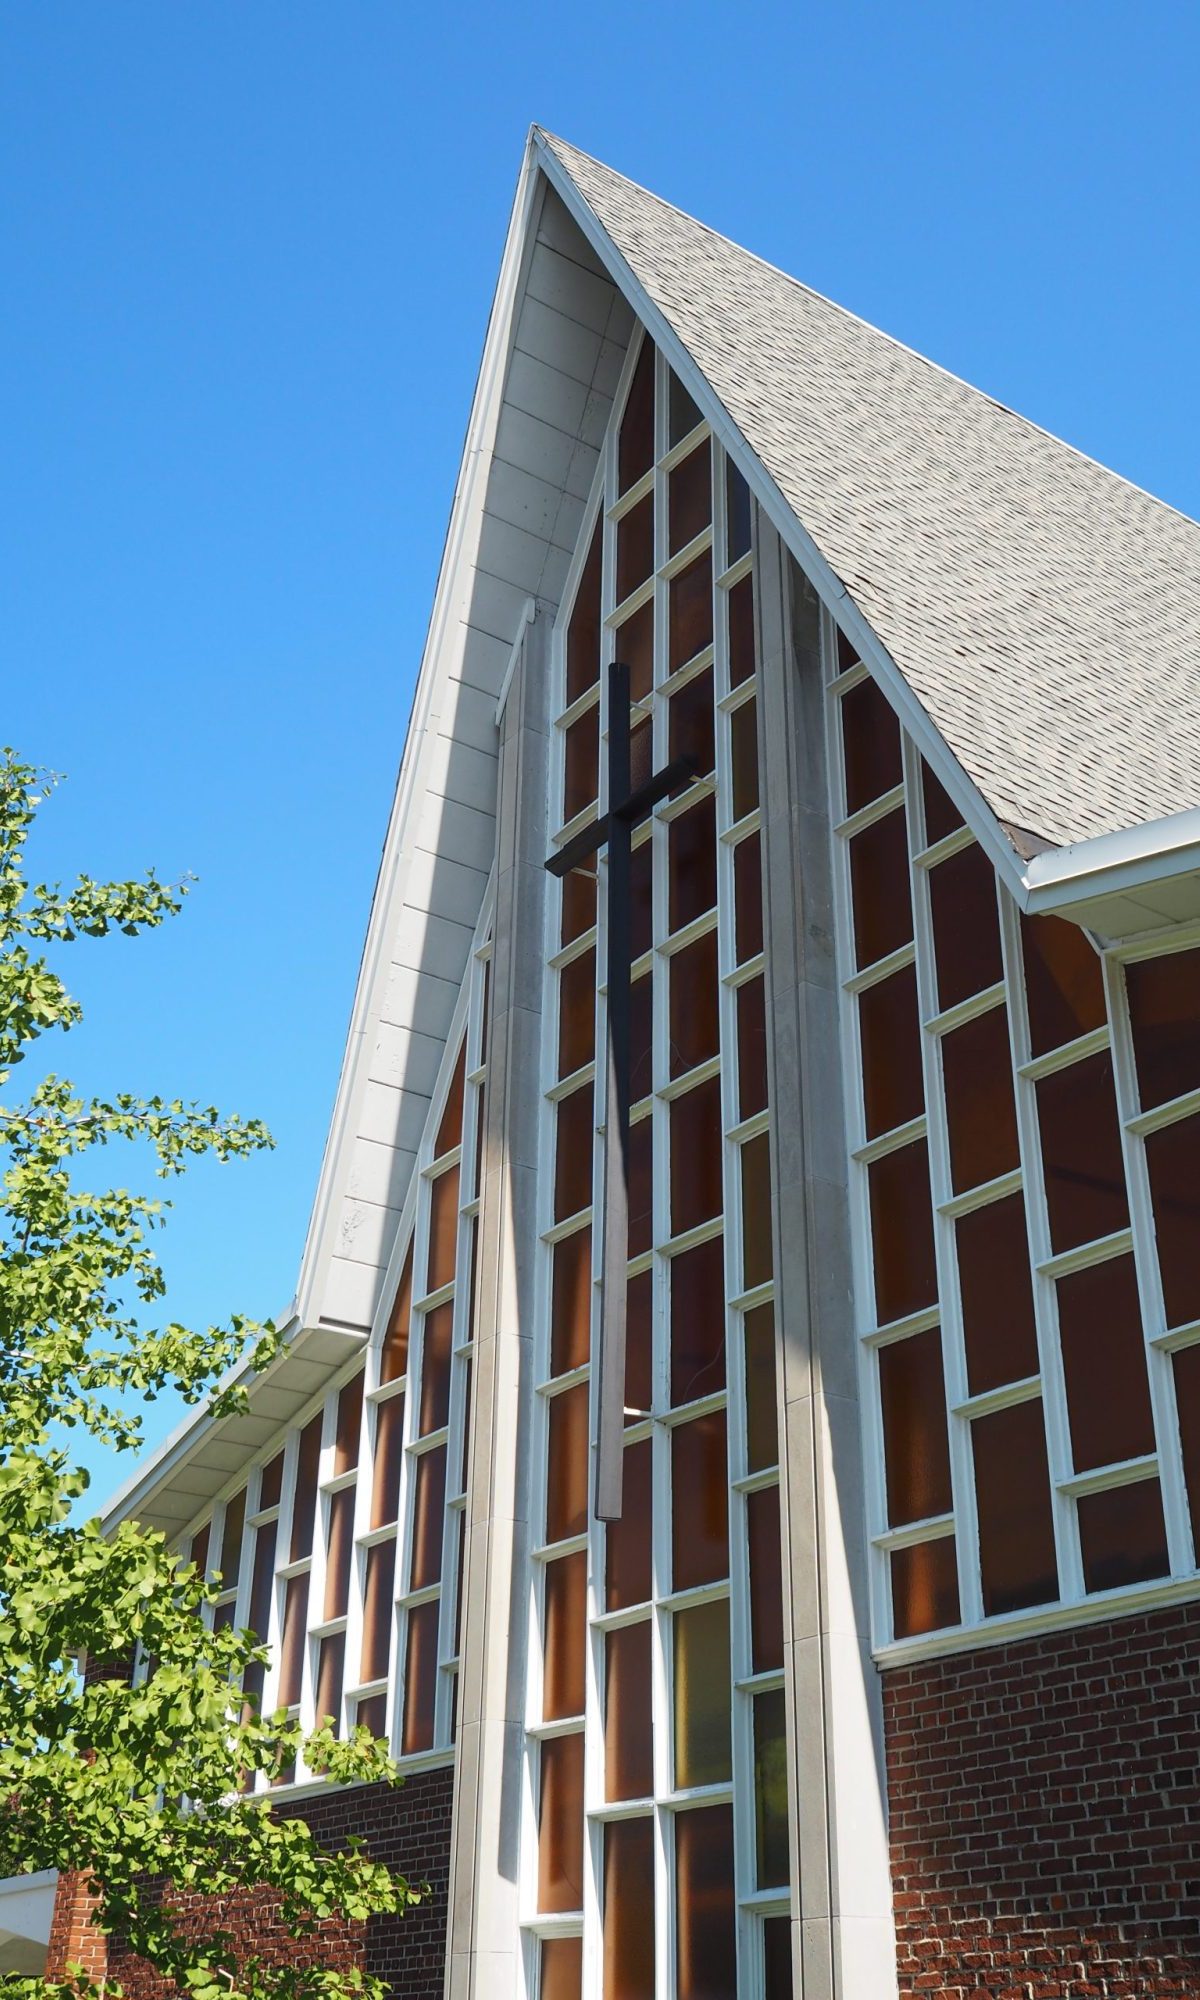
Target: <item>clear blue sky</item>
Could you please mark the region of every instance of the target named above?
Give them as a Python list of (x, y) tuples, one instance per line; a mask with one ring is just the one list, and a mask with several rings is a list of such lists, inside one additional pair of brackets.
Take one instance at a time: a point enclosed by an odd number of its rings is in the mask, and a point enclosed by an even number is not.
[[(47, 812), (36, 858), (42, 871), (194, 870), (201, 879), (182, 920), (157, 939), (81, 948), (71, 970), (89, 1016), (59, 1061), (90, 1088), (165, 1088), (266, 1117), (279, 1141), (270, 1158), (183, 1182), (166, 1247), (174, 1313), (191, 1319), (276, 1310), (290, 1298), (329, 1114), (376, 864), (425, 630), (485, 323), (527, 123), (539, 120), (1192, 514), (1200, 512), (1200, 416), (1197, 389), (1200, 18), (1192, 6), (906, 4), (413, 7), (394, 0), (25, 0), (0, 21), (3, 456), (0, 477), (0, 734), (71, 780)], [(126, 1468), (96, 1465), (97, 1499)], [(152, 1411), (151, 1439), (178, 1414)]]

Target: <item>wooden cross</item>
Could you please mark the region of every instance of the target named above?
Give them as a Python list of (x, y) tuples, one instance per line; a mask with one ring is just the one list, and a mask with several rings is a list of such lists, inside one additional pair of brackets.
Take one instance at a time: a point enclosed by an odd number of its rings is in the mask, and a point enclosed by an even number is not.
[(601, 1315), (595, 1455), (595, 1513), (604, 1521), (621, 1518), (622, 1496), (628, 1244), (628, 1178), (630, 1083), (631, 936), (631, 830), (665, 797), (695, 775), (695, 760), (688, 755), (675, 759), (631, 790), (631, 707), (629, 666), (615, 660), (608, 669), (607, 813), (570, 840), (544, 863), (550, 873), (565, 877), (607, 844), (607, 1015), (605, 1149)]

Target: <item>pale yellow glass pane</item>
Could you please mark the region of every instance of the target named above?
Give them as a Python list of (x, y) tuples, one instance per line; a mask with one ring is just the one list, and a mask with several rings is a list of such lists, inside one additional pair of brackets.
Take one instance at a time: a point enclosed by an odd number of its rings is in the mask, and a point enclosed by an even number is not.
[(732, 1776), (730, 1730), (731, 1707), (729, 1606), (727, 1598), (681, 1610), (674, 1616), (674, 1748), (676, 1788), (681, 1789), (728, 1781)]

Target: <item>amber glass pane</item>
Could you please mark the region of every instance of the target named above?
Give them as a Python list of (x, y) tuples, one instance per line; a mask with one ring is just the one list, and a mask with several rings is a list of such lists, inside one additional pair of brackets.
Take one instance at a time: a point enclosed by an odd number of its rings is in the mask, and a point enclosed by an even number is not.
[(585, 1381), (551, 1399), (549, 1407), (546, 1540), (554, 1542), (582, 1533), (586, 1527), (589, 1456), (588, 1387)]
[(381, 1739), (386, 1737), (388, 1729), (387, 1713), (388, 1699), (386, 1694), (380, 1693), (357, 1702), (356, 1710), (356, 1721), (358, 1725), (368, 1730), (372, 1736)]
[(1200, 1119), (1193, 1116), (1147, 1136), (1146, 1153), (1167, 1325), (1178, 1327), (1200, 1317)]
[(632, 722), (630, 734), (630, 785), (635, 789), (646, 783), (651, 777), (653, 769), (653, 735), (652, 720), (649, 715), (642, 715)]
[(327, 1620), (344, 1616), (347, 1609), (353, 1541), (354, 1507), (355, 1493), (351, 1486), (330, 1495), (324, 1609), (323, 1617)]
[(545, 1624), (543, 1714), (545, 1721), (558, 1720), (582, 1714), (584, 1707), (586, 1616), (586, 1554), (582, 1551), (545, 1565)]
[(784, 1689), (779, 1688), (757, 1696), (754, 1702), (754, 1743), (757, 1885), (761, 1889), (785, 1886), (789, 1878), (788, 1801), (785, 1707)]
[(890, 1343), (879, 1349), (879, 1376), (884, 1442), (889, 1526), (896, 1527), (951, 1511), (952, 1501), (940, 1329), (932, 1328), (900, 1341)]
[(706, 441), (670, 472), (668, 487), (669, 554), (674, 556), (710, 524), (712, 516), (711, 467), (710, 444)]
[(701, 414), (690, 394), (672, 370), (669, 377), (668, 418), (668, 441), (671, 448), (681, 442), (701, 421)]
[(598, 786), (599, 708), (594, 702), (564, 733), (564, 780), (563, 821), (569, 821), (596, 799)]
[(958, 1218), (955, 1227), (969, 1390), (975, 1394), (1039, 1373), (1039, 1365), (1023, 1195), (1016, 1193)]
[(651, 1587), (651, 1520), (652, 1512), (651, 1445), (648, 1437), (625, 1449), (623, 1483), (623, 1509), (621, 1517), (606, 1526), (606, 1611), (628, 1609), (649, 1600)]
[[(261, 1472), (258, 1506), (261, 1511), (278, 1505), (281, 1497), (284, 1454), (281, 1450), (264, 1466)], [(359, 1406), (361, 1410), (362, 1374), (356, 1378), (358, 1386)], [(357, 1456), (357, 1432), (355, 1438), (355, 1463)], [(353, 1388), (352, 1384), (343, 1393), (343, 1397)], [(198, 1560), (193, 1547), (192, 1561)]]
[(624, 492), (648, 470), (654, 459), (655, 349), (647, 336), (642, 341), (621, 422), (618, 441), (618, 482), (620, 491)]
[(582, 1985), (582, 1937), (549, 1938), (542, 1941), (540, 1947), (539, 2000), (580, 2000)]
[(763, 933), (760, 848), (760, 835), (756, 832), (734, 847), (735, 923), (735, 948), (737, 961), (740, 965), (763, 950)]
[(725, 1578), (728, 1574), (728, 1509), (725, 1412), (716, 1411), (675, 1427), (671, 1432), (673, 1587), (678, 1592)]
[(455, 1264), (460, 1182), (460, 1169), (457, 1165), (440, 1174), (430, 1184), (430, 1199), (427, 1291), (434, 1291), (451, 1282), (455, 1274)]
[(358, 1464), (364, 1379), (361, 1370), (341, 1391), (338, 1398), (335, 1441), (334, 1476), (342, 1475)]
[(839, 628), (836, 635), (836, 672), (845, 672), (852, 666), (858, 663), (860, 657), (856, 647), (844, 632)]
[(975, 843), (929, 870), (930, 896), (937, 972), (938, 1004), (944, 1010), (998, 982), (1003, 976), (995, 877), (990, 861)]
[(1126, 985), (1135, 1050), (1141, 1106), (1144, 1110), (1200, 1087), (1200, 948), (1131, 963), (1126, 968)]
[(435, 1599), (410, 1609), (408, 1615), (401, 1744), (402, 1754), (413, 1754), (431, 1748), (433, 1743), (437, 1663), (439, 1601)]
[(1195, 1542), (1200, 1548), (1200, 1343), (1178, 1351), (1173, 1357), (1175, 1389), (1184, 1468)]
[(416, 1591), (437, 1583), (441, 1578), (443, 1532), (445, 1508), (447, 1446), (442, 1444), (420, 1455), (416, 1461), (412, 1559), (409, 1589)]
[(725, 1386), (724, 1243), (719, 1236), (673, 1258), (670, 1265), (671, 1316), (671, 1402), (677, 1406), (713, 1393)]
[(668, 671), (673, 673), (713, 641), (712, 565), (711, 551), (707, 551), (670, 580), (668, 604)]
[(751, 543), (751, 517), (750, 494), (748, 484), (728, 456), (726, 462), (726, 562), (729, 567), (749, 551)]
[(670, 931), (677, 931), (713, 907), (716, 901), (716, 835), (715, 798), (710, 794), (670, 823), (668, 835), (668, 863)]
[(999, 1005), (941, 1037), (952, 1186), (962, 1192), (1019, 1167), (1020, 1158), (1011, 1070), (1006, 1007)]
[(1154, 1452), (1155, 1440), (1136, 1276), (1132, 1256), (1125, 1256), (1061, 1278), (1057, 1286), (1060, 1331), (1074, 1466), (1076, 1473)]
[(759, 800), (757, 728), (756, 701), (752, 698), (734, 711), (730, 720), (732, 807), (734, 821), (739, 820), (757, 807)]
[(736, 990), (738, 1063), (739, 1114), (743, 1120), (767, 1107), (767, 1052), (764, 979), (760, 974)]
[(635, 961), (650, 949), (652, 941), (652, 843), (647, 839), (634, 848), (631, 857), (630, 884), (630, 922), (631, 956)]
[(764, 2000), (793, 2000), (793, 1981), (790, 1919), (785, 1914), (767, 1918), (763, 1924), (764, 1963), (765, 1971)]
[(304, 1644), (309, 1594), (309, 1574), (305, 1572), (288, 1580), (285, 1590), (280, 1655), (278, 1702), (281, 1707), (295, 1707), (300, 1700)]
[(717, 933), (713, 929), (670, 957), (669, 1051), (669, 1074), (674, 1078), (718, 1054), (720, 1048)]
[(568, 705), (595, 683), (599, 675), (602, 555), (602, 520), (598, 517), (581, 575), (568, 628), (566, 672), (566, 701)]
[[(712, 669), (708, 668), (693, 676), (670, 698), (668, 712), (668, 747), (670, 759), (689, 755), (696, 778), (706, 776), (713, 770), (715, 762), (715, 742)], [(687, 789), (685, 781), (677, 790)], [(641, 781), (635, 772), (634, 783)], [(651, 775), (648, 768), (644, 777)]]
[(596, 877), (594, 864), (585, 864), (571, 871), (562, 881), (562, 906), (561, 943), (565, 947), (596, 924)]
[(726, 1598), (679, 1611), (673, 1619), (674, 1697), (674, 1773), (677, 1790), (729, 1781), (732, 1775), (730, 1728), (731, 1702), (729, 1604)]
[(630, 1258), (639, 1256), (651, 1247), (652, 1230), (653, 1168), (652, 1120), (644, 1118), (631, 1126), (628, 1161), (628, 1244)]
[(1078, 1510), (1085, 1583), (1089, 1592), (1126, 1587), (1167, 1576), (1170, 1568), (1159, 1481), (1155, 1477), (1137, 1483), (1079, 1497)]
[(651, 1092), (653, 1077), (653, 990), (651, 973), (645, 973), (631, 984), (630, 993), (629, 1050), (629, 1083), (631, 1104), (635, 1104)]
[(747, 1469), (753, 1472), (777, 1463), (779, 1455), (774, 1324), (773, 1306), (767, 1303), (745, 1314), (745, 1374)]
[(962, 825), (961, 816), (946, 792), (927, 765), (923, 764), (921, 770), (925, 820), (925, 837), (927, 845), (933, 845)]
[(646, 1270), (628, 1281), (625, 1369), (625, 1422), (634, 1422), (650, 1411), (652, 1400), (652, 1274)]
[(345, 1638), (344, 1631), (324, 1638), (320, 1642), (315, 1700), (315, 1720), (318, 1727), (327, 1721), (335, 1723), (335, 1733), (340, 1734), (340, 1715), (344, 1670)]
[(208, 1564), (211, 1522), (203, 1525), (192, 1538), (189, 1554), (189, 1561), (195, 1566), (202, 1577), (207, 1573)]
[(605, 1798), (612, 1801), (646, 1797), (653, 1793), (653, 1745), (651, 1708), (652, 1630), (649, 1619), (605, 1634), (606, 1679), (605, 1684)]
[(1052, 1601), (1058, 1594), (1057, 1572), (1042, 1402), (1039, 1397), (977, 1419), (972, 1426), (984, 1612), (990, 1616)]
[(866, 1137), (873, 1138), (921, 1116), (925, 1109), (922, 1070), (916, 968), (910, 965), (865, 989), (858, 998)]
[(374, 1474), (371, 1523), (372, 1529), (395, 1521), (397, 1513), (404, 1424), (405, 1398), (399, 1394), (377, 1405), (374, 1454)]
[(737, 1989), (733, 1865), (733, 1807), (716, 1805), (675, 1815), (675, 1874), (677, 1913), (678, 2000), (729, 2000)]
[(654, 502), (652, 494), (648, 494), (618, 520), (616, 531), (616, 601), (619, 605), (650, 576), (654, 567)]
[(300, 1433), (296, 1469), (289, 1559), (294, 1562), (312, 1552), (322, 1429), (322, 1418), (318, 1412)]
[(1031, 1052), (1036, 1057), (1105, 1025), (1106, 1009), (1100, 960), (1083, 931), (1071, 922), (1051, 916), (1021, 917), (1021, 927)]
[(567, 1076), (593, 1059), (595, 1046), (594, 1026), (595, 1020), (596, 949), (592, 947), (562, 968), (560, 975), (558, 1075)]
[(911, 941), (913, 932), (904, 810), (902, 805), (856, 834), (849, 842), (856, 964), (861, 970)]
[(715, 1076), (670, 1103), (671, 1174), (671, 1230), (677, 1235), (721, 1213), (723, 1207), (720, 1078)]
[(728, 592), (729, 646), (729, 675), (731, 687), (740, 685), (755, 673), (752, 577), (746, 576)]
[(847, 815), (855, 813), (901, 783), (902, 777), (900, 728), (894, 710), (874, 680), (868, 677), (850, 690), (841, 701)]
[(557, 1112), (557, 1137), (555, 1171), (555, 1220), (561, 1220), (590, 1204), (592, 1191), (593, 1087), (587, 1083), (561, 1100)]
[(631, 700), (641, 702), (651, 691), (654, 679), (654, 663), (653, 602), (648, 601), (626, 619), (615, 631), (613, 657), (629, 667)]
[(390, 1540), (373, 1545), (367, 1552), (364, 1591), (362, 1644), (360, 1677), (363, 1682), (381, 1680), (387, 1676), (395, 1576), (395, 1540)]
[(1052, 1249), (1057, 1253), (1126, 1227), (1129, 1221), (1110, 1055), (1103, 1052), (1042, 1079), (1036, 1087)]
[(873, 1244), (877, 1323), (881, 1325), (936, 1304), (937, 1286), (926, 1141), (919, 1140), (871, 1163), (868, 1170)]
[(740, 1153), (742, 1188), (743, 1263), (743, 1284), (746, 1291), (771, 1279), (773, 1265), (770, 1190), (769, 1135), (763, 1133), (743, 1144)]
[(582, 1733), (546, 1740), (541, 1745), (539, 1834), (538, 1909), (543, 1913), (580, 1910), (582, 1903), (583, 1859), (583, 1801), (584, 1741)]
[(591, 1230), (586, 1227), (554, 1245), (553, 1262), (551, 1344), (551, 1373), (556, 1376), (568, 1372), (588, 1361), (590, 1345), (591, 1263)]
[(465, 1041), (460, 1047), (435, 1141), (435, 1158), (440, 1158), (460, 1145), (462, 1140), (463, 1106), (465, 1082)]
[[(246, 1493), (244, 1488), (226, 1503), (222, 1530), (220, 1554), (217, 1563), (222, 1589), (233, 1589), (238, 1582), (245, 1516)], [(302, 1434), (300, 1471), (305, 1469), (305, 1440), (315, 1429), (316, 1451), (309, 1453), (312, 1469), (312, 1503), (309, 1509), (308, 1547), (293, 1550), (293, 1559), (300, 1554), (306, 1554), (311, 1549), (312, 1509), (315, 1504), (316, 1473), (320, 1442), (321, 1420), (319, 1414)], [(301, 1500), (298, 1492), (295, 1505), (299, 1512)]]
[(412, 1294), (412, 1251), (411, 1246), (406, 1256), (397, 1288), (395, 1299), (382, 1345), (380, 1361), (380, 1382), (387, 1383), (400, 1378), (407, 1370)]
[(604, 1888), (603, 1933), (604, 2000), (654, 2000), (655, 1982), (654, 1827), (650, 1817), (613, 1822), (604, 1827)]
[(276, 1524), (270, 1522), (256, 1530), (247, 1626), (264, 1642), (268, 1639), (274, 1574), (276, 1539)]
[(747, 1495), (746, 1510), (749, 1557), (752, 1662), (755, 1673), (783, 1667), (783, 1643), (782, 1559), (779, 1487), (769, 1486)]
[(956, 1545), (953, 1537), (943, 1537), (934, 1541), (892, 1551), (890, 1562), (894, 1637), (900, 1639), (958, 1624), (960, 1617), (956, 1563)]
[(451, 1300), (423, 1315), (421, 1394), (418, 1432), (422, 1437), (445, 1427), (449, 1417), (451, 1360), (454, 1306)]

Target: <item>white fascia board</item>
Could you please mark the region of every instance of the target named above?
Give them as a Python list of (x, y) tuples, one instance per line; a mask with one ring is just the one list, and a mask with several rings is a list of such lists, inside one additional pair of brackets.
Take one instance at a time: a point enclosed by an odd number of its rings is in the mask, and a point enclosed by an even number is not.
[(1069, 911), (1071, 904), (1117, 894), (1131, 895), (1163, 879), (1200, 870), (1200, 809), (1195, 809), (1115, 831), (1070, 846), (1048, 850), (1025, 864), (1026, 908), (1032, 912)]

